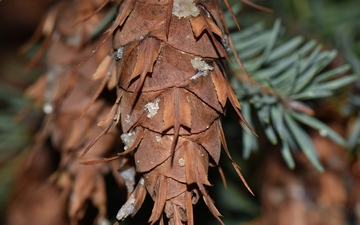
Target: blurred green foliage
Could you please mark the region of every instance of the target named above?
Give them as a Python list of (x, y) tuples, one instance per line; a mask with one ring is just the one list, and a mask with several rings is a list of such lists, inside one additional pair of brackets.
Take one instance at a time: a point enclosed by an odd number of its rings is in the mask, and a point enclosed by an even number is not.
[(24, 161), (25, 151), (31, 142), (33, 134), (37, 128), (40, 121), (40, 114), (30, 110), (31, 106), (31, 101), (24, 96), (24, 89), (28, 86), (37, 78), (42, 71), (40, 67), (36, 67), (30, 72), (25, 75), (22, 71), (31, 54), (26, 56), (20, 55), (16, 49), (7, 48), (3, 47), (4, 51), (0, 61), (0, 148), (0, 223), (4, 214), (5, 204), (9, 196), (14, 179), (18, 170)]

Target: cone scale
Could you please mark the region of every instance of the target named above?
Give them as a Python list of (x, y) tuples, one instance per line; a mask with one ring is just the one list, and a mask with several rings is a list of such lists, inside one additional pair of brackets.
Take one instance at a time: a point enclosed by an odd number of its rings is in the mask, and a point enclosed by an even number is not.
[[(155, 202), (149, 221), (152, 224), (159, 222), (164, 225), (164, 214), (170, 224), (193, 224), (193, 205), (203, 198), (210, 211), (221, 224), (220, 214), (214, 205), (206, 190), (210, 183), (207, 178), (208, 166), (218, 166), (221, 149), (221, 142), (225, 142), (220, 120), (228, 99), (233, 103), (238, 102), (224, 74), (224, 58), (227, 58), (227, 46), (222, 45), (227, 42), (220, 9), (220, 1), (196, 1), (188, 0), (166, 1), (138, 1), (124, 0), (119, 7), (119, 28), (115, 31), (113, 44), (116, 52), (122, 52), (116, 63), (116, 73), (118, 81), (117, 91), (119, 98), (118, 105), (119, 119), (122, 128), (126, 153), (133, 153), (136, 170), (142, 177), (136, 189), (127, 202), (119, 211), (117, 219), (122, 221), (129, 215), (133, 216), (139, 209), (147, 191)], [(239, 110), (239, 106), (234, 104), (234, 109)]]
[[(148, 193), (155, 203), (148, 223), (171, 224), (194, 224), (193, 206), (202, 199), (216, 219), (222, 224), (220, 214), (207, 192), (207, 187), (211, 185), (207, 177), (209, 166), (217, 167), (222, 147), (245, 185), (250, 190), (241, 174), (238, 166), (232, 159), (227, 148), (220, 120), (229, 101), (246, 126), (240, 111), (240, 106), (233, 91), (227, 81), (225, 72), (228, 44), (220, 3), (216, 0), (201, 1), (185, 0), (135, 0), (109, 1), (93, 0), (89, 1), (62, 1), (50, 11), (42, 28), (48, 44), (46, 63), (49, 72), (28, 91), (32, 96), (44, 104), (44, 110), (47, 115), (37, 141), (40, 145), (49, 142), (55, 150), (60, 152), (60, 166), (49, 179), (55, 187), (61, 189), (61, 196), (70, 199), (65, 206), (70, 223), (75, 225), (85, 217), (88, 200), (100, 211), (95, 220), (99, 223), (106, 220), (106, 195), (104, 176), (111, 172), (119, 186), (127, 189), (127, 201), (118, 212), (116, 220), (121, 221), (137, 213)], [(105, 35), (101, 29), (111, 15), (115, 5), (117, 12)], [(141, 179), (135, 184), (136, 173)]]

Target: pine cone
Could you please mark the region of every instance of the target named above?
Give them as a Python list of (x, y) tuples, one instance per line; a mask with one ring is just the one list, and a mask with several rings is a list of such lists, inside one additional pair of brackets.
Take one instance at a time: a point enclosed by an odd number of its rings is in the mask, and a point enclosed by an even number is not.
[(136, 189), (127, 202), (119, 211), (117, 219), (122, 220), (138, 211), (145, 196), (145, 188), (155, 202), (149, 222), (164, 224), (163, 211), (171, 224), (193, 224), (193, 212), (192, 205), (197, 203), (201, 195), (214, 216), (221, 223), (220, 214), (214, 205), (206, 190), (210, 183), (207, 178), (208, 167), (218, 165), (222, 143), (226, 147), (220, 119), (228, 98), (240, 116), (238, 102), (224, 74), (224, 58), (228, 56), (223, 43), (227, 43), (219, 1), (195, 1), (189, 0), (167, 1), (157, 1), (147, 0), (139, 1), (125, 0), (120, 5), (119, 13), (112, 30), (119, 26), (114, 38), (114, 45), (116, 49), (119, 109), (121, 113), (121, 125), (124, 133), (121, 137), (125, 145), (123, 154), (134, 153), (136, 169), (142, 177)]
[[(111, 171), (120, 186), (125, 185), (128, 192), (128, 200), (119, 211), (117, 217), (120, 221), (138, 212), (148, 192), (154, 201), (154, 206), (149, 222), (164, 224), (163, 212), (171, 224), (193, 224), (193, 206), (202, 196), (210, 211), (221, 224), (220, 214), (206, 190), (210, 183), (207, 178), (208, 166), (218, 166), (222, 144), (237, 173), (246, 184), (238, 168), (228, 152), (221, 124), (221, 117), (228, 99), (243, 122), (247, 125), (240, 112), (240, 106), (234, 93), (227, 81), (225, 73), (228, 46), (227, 35), (223, 26), (224, 20), (219, 1), (167, 0), (124, 0), (113, 3), (119, 5), (119, 10), (113, 25), (108, 29), (106, 38), (92, 38), (112, 10), (109, 1), (64, 1), (50, 11), (43, 29), (48, 36), (49, 49), (46, 61), (48, 73), (28, 92), (41, 100), (40, 93), (44, 92), (44, 110), (48, 115), (39, 139), (44, 143), (49, 139), (53, 148), (61, 152), (60, 166), (50, 178), (67, 194), (71, 196), (67, 210), (71, 223), (75, 224), (84, 217), (89, 199), (99, 211), (98, 223), (106, 217), (106, 205), (104, 175)], [(101, 159), (113, 155), (121, 138), (125, 151), (120, 151), (117, 156)], [(99, 158), (84, 164), (112, 161), (91, 166), (79, 164), (79, 158), (86, 160)], [(134, 191), (135, 169), (141, 177)], [(36, 89), (43, 86), (42, 92)], [(113, 34), (113, 46), (110, 39)], [(116, 86), (116, 94), (112, 91)]]
[[(36, 154), (40, 154), (45, 146), (49, 143), (48, 151), (60, 151), (60, 161), (57, 170), (49, 177), (43, 178), (42, 182), (47, 181), (43, 186), (51, 185), (56, 190), (61, 190), (59, 200), (68, 199), (66, 210), (72, 224), (76, 224), (85, 217), (89, 199), (98, 210), (98, 215), (96, 221), (106, 220), (107, 208), (106, 190), (104, 176), (112, 171), (116, 180), (121, 187), (134, 178), (135, 172), (133, 168), (128, 169), (134, 171), (132, 176), (128, 177), (124, 180), (119, 172), (120, 160), (91, 166), (80, 164), (79, 159), (85, 147), (92, 143), (101, 134), (103, 129), (97, 125), (105, 117), (112, 106), (114, 99), (115, 78), (115, 69), (113, 65), (110, 71), (101, 71), (105, 64), (110, 62), (108, 54), (111, 53), (111, 40), (105, 42), (99, 52), (79, 66), (93, 49), (102, 42), (102, 38), (93, 39), (94, 33), (99, 33), (98, 29), (106, 16), (111, 12), (111, 6), (92, 16), (103, 1), (90, 1), (63, 1), (56, 5), (49, 11), (42, 28), (46, 41), (47, 54), (45, 62), (47, 71), (34, 86), (29, 88), (28, 94), (44, 105), (43, 109), (46, 114), (42, 128), (39, 132), (36, 145), (33, 149), (32, 155), (29, 159), (30, 168), (35, 167), (38, 162)], [(114, 154), (114, 149), (122, 143), (119, 139), (120, 130), (114, 126), (112, 133), (102, 138), (93, 146), (93, 150), (85, 156), (84, 160), (102, 157), (107, 157)], [(52, 216), (48, 215), (32, 215), (31, 218)], [(80, 23), (78, 22), (91, 15), (90, 19)], [(134, 189), (129, 184), (129, 193)], [(43, 221), (57, 220), (55, 218), (50, 218)], [(37, 224), (42, 224), (39, 219)], [(103, 89), (106, 84), (108, 88)], [(30, 182), (39, 182), (35, 180)], [(33, 204), (29, 202), (25, 204)]]

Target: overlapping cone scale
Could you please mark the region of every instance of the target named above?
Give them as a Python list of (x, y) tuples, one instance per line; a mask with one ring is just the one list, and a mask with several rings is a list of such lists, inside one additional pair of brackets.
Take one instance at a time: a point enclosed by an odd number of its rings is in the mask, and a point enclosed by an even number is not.
[[(34, 98), (43, 103), (44, 112), (47, 114), (35, 144), (33, 154), (39, 153), (42, 148), (59, 152), (59, 164), (56, 171), (46, 180), (41, 181), (43, 186), (39, 190), (49, 186), (59, 191), (58, 199), (68, 199), (62, 206), (64, 210), (63, 215), (67, 217), (70, 224), (76, 224), (85, 217), (89, 202), (99, 211), (95, 221), (106, 221), (107, 213), (107, 204), (105, 182), (104, 176), (112, 172), (116, 174), (115, 178), (120, 186), (124, 186), (124, 179), (118, 175), (119, 162), (113, 162), (109, 164), (100, 164), (93, 166), (80, 165), (79, 158), (83, 151), (84, 147), (88, 145), (104, 130), (97, 125), (106, 115), (114, 103), (104, 96), (98, 97), (108, 81), (108, 77), (115, 75), (115, 66), (111, 71), (110, 67), (111, 63), (105, 63), (101, 70), (97, 69), (103, 60), (108, 61), (112, 48), (110, 40), (104, 43), (103, 48), (85, 62), (82, 66), (78, 66), (94, 48), (102, 42), (102, 37), (91, 41), (89, 37), (93, 34), (109, 12), (109, 9), (103, 10), (82, 23), (76, 24), (82, 19), (96, 10), (102, 2), (98, 0), (82, 0), (80, 1), (61, 1), (51, 9), (47, 16), (43, 28), (45, 39), (49, 40), (47, 47), (47, 53), (45, 61), (46, 73), (38, 82), (36, 87), (44, 87), (40, 90), (34, 89), (30, 92)], [(118, 138), (120, 132), (120, 128), (114, 128), (112, 133), (100, 139), (91, 152), (85, 156), (84, 160), (106, 157), (115, 154), (114, 149), (120, 145)], [(24, 220), (34, 221), (36, 217), (45, 218), (49, 221), (55, 221), (59, 218), (46, 218), (52, 216), (45, 214), (35, 214), (28, 218), (24, 216)], [(31, 157), (30, 167), (36, 167), (37, 161), (41, 156)], [(93, 75), (98, 70), (97, 74), (94, 81)], [(44, 199), (44, 201), (56, 201), (54, 200)], [(22, 215), (29, 215), (24, 211)], [(20, 195), (19, 199), (26, 197)], [(45, 209), (38, 212), (47, 211)]]
[[(94, 223), (106, 223), (106, 192), (104, 176), (111, 172), (119, 186), (127, 189), (128, 200), (118, 212), (117, 219), (122, 220), (137, 213), (148, 193), (155, 202), (149, 222), (153, 224), (194, 224), (193, 206), (202, 198), (215, 218), (222, 224), (220, 214), (207, 192), (206, 188), (211, 185), (207, 177), (209, 166), (218, 166), (222, 144), (236, 171), (241, 175), (239, 169), (227, 150), (220, 120), (228, 99), (242, 120), (240, 106), (224, 74), (224, 59), (228, 59), (226, 48), (227, 38), (223, 24), (223, 17), (219, 0), (69, 0), (61, 1), (50, 10), (41, 29), (45, 38), (47, 72), (28, 92), (39, 103), (43, 103), (43, 109), (47, 115), (36, 139), (32, 154), (50, 150), (59, 152), (60, 161), (54, 173), (39, 183), (59, 190), (59, 205), (70, 224), (75, 225), (85, 217), (89, 201), (99, 211)], [(24, 216), (24, 221), (42, 217), (51, 222), (57, 219), (36, 214), (30, 219)], [(30, 157), (30, 167), (36, 168), (36, 157)], [(135, 188), (135, 170), (141, 177)], [(111, 19), (114, 12), (113, 6), (117, 6), (118, 11), (112, 23)], [(105, 161), (109, 162), (90, 166), (79, 163), (79, 158), (85, 164), (94, 164)], [(18, 187), (15, 193), (22, 194), (23, 190)], [(29, 197), (21, 195), (18, 199)]]
[[(223, 59), (226, 55), (226, 46), (222, 46), (225, 38), (219, 1), (165, 0), (161, 1), (145, 0), (137, 1), (125, 0), (120, 4), (118, 17), (125, 17), (115, 34), (114, 41), (115, 50), (122, 53), (116, 63), (116, 72), (118, 80), (119, 108), (121, 124), (124, 136), (125, 149), (130, 149), (133, 154), (137, 172), (141, 174), (143, 184), (154, 201), (154, 205), (149, 222), (162, 224), (167, 221), (171, 224), (193, 224), (193, 216), (192, 205), (197, 203), (201, 196), (217, 220), (221, 223), (220, 214), (205, 189), (210, 183), (207, 178), (208, 167), (218, 165), (223, 138), (220, 120), (226, 103), (229, 98), (238, 111), (240, 106), (234, 103), (234, 94), (226, 80), (223, 68)], [(119, 221), (139, 210), (141, 203), (133, 199), (143, 199), (144, 193), (134, 192), (132, 196), (119, 212)]]

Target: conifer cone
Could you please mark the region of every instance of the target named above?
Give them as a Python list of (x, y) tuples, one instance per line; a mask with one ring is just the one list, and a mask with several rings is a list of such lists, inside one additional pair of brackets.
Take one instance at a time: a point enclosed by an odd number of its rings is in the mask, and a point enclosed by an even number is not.
[(155, 202), (149, 222), (164, 224), (163, 212), (171, 224), (193, 224), (193, 205), (202, 197), (211, 212), (222, 225), (220, 214), (206, 190), (210, 183), (207, 178), (208, 167), (218, 165), (222, 144), (237, 172), (241, 176), (238, 166), (231, 158), (227, 150), (220, 119), (224, 112), (225, 105), (228, 99), (240, 117), (240, 106), (226, 78), (224, 70), (224, 58), (227, 58), (227, 37), (223, 25), (223, 17), (219, 1), (167, 0), (160, 1), (148, 0), (123, 0), (120, 5), (118, 15), (113, 26), (108, 32), (115, 32), (114, 43), (118, 84), (117, 88), (118, 98), (113, 115), (120, 120), (123, 133), (121, 139), (125, 145), (124, 151), (119, 155), (134, 154), (136, 170), (141, 176), (139, 183), (124, 206), (118, 212), (117, 219), (122, 220), (135, 214), (141, 206), (147, 191)]
[[(92, 12), (99, 7), (99, 1), (74, 1), (61, 3), (55, 23), (52, 40), (49, 49), (47, 59), (47, 66), (49, 70), (46, 75), (46, 83), (44, 110), (48, 113), (50, 118), (47, 126), (52, 126), (50, 136), (53, 146), (61, 151), (61, 157), (59, 169), (52, 177), (57, 180), (66, 180), (60, 184), (63, 190), (68, 190), (71, 196), (68, 207), (68, 215), (73, 225), (85, 215), (87, 201), (91, 200), (93, 205), (99, 209), (98, 220), (106, 219), (106, 195), (104, 175), (117, 168), (107, 164), (99, 164), (95, 166), (88, 166), (79, 164), (79, 157), (84, 147), (93, 141), (99, 134), (101, 130), (97, 125), (111, 107), (111, 101), (106, 98), (95, 99), (96, 90), (101, 90), (101, 81), (94, 82), (92, 75), (96, 72), (98, 66), (107, 56), (111, 47), (111, 41), (107, 42), (98, 54), (86, 61), (82, 66), (78, 66), (92, 49), (102, 40), (89, 42), (89, 37), (100, 24), (106, 15), (105, 12), (96, 14), (88, 20), (73, 27), (82, 17)], [(117, 142), (116, 128), (112, 135), (108, 135), (100, 140), (94, 147), (93, 151), (85, 157), (106, 157), (111, 153)]]
[[(57, 190), (61, 190), (60, 196), (66, 196), (67, 204), (66, 210), (71, 224), (76, 224), (85, 216), (89, 200), (98, 210), (98, 215), (96, 220), (100, 225), (102, 220), (106, 220), (106, 193), (104, 176), (109, 173), (113, 173), (116, 180), (121, 187), (129, 183), (129, 192), (132, 191), (131, 183), (135, 173), (134, 169), (129, 166), (127, 171), (129, 175), (125, 181), (119, 173), (120, 160), (91, 166), (80, 164), (79, 159), (85, 147), (95, 140), (102, 130), (97, 124), (102, 121), (110, 109), (115, 99), (115, 78), (115, 68), (104, 70), (104, 65), (110, 63), (111, 40), (104, 42), (102, 49), (80, 66), (79, 65), (87, 56), (89, 51), (91, 51), (102, 42), (102, 38), (93, 38), (94, 34), (102, 31), (97, 31), (111, 10), (110, 6), (95, 14), (95, 10), (101, 6), (102, 1), (92, 0), (84, 0), (82, 1), (62, 1), (51, 9), (45, 19), (42, 29), (46, 36), (45, 41), (47, 50), (46, 63), (47, 73), (28, 89), (28, 94), (44, 105), (44, 111), (47, 115), (44, 120), (42, 128), (39, 132), (32, 154), (34, 157), (29, 158), (30, 167), (36, 167), (38, 156), (49, 142), (51, 151), (60, 151), (60, 161), (57, 170), (49, 177), (42, 181), (44, 186), (51, 184)], [(93, 151), (85, 156), (84, 160), (96, 158), (107, 157), (114, 154), (114, 150), (121, 142), (119, 138), (120, 132), (118, 128), (114, 127), (112, 133), (102, 138), (93, 147)], [(82, 23), (89, 15), (93, 16)], [(42, 218), (48, 215), (37, 215)]]
[[(240, 112), (240, 106), (226, 78), (225, 72), (228, 44), (220, 2), (216, 0), (199, 1), (187, 0), (129, 0), (117, 1), (118, 13), (112, 26), (108, 29), (106, 38), (92, 38), (111, 9), (109, 0), (64, 1), (50, 11), (43, 26), (43, 32), (49, 36), (44, 43), (49, 43), (46, 64), (49, 72), (27, 92), (44, 104), (44, 111), (48, 114), (39, 135), (37, 149), (49, 141), (52, 148), (60, 151), (60, 163), (55, 173), (49, 179), (70, 198), (67, 209), (71, 224), (76, 224), (86, 214), (86, 203), (89, 199), (98, 210), (97, 223), (106, 217), (106, 206), (104, 174), (112, 172), (119, 185), (126, 186), (129, 198), (119, 211), (117, 217), (120, 221), (138, 212), (148, 192), (154, 201), (154, 206), (149, 222), (165, 224), (164, 212), (169, 224), (193, 224), (193, 206), (202, 197), (211, 212), (222, 225), (220, 214), (207, 192), (206, 187), (211, 185), (207, 178), (208, 166), (218, 166), (222, 145), (236, 171), (246, 185), (238, 167), (228, 152), (220, 121), (228, 100), (246, 125)], [(86, 162), (91, 165), (97, 162), (112, 161), (91, 166), (79, 164), (79, 157), (83, 160), (108, 157), (115, 154), (120, 138), (124, 145), (124, 150), (114, 157)], [(133, 191), (135, 169), (141, 178)]]

